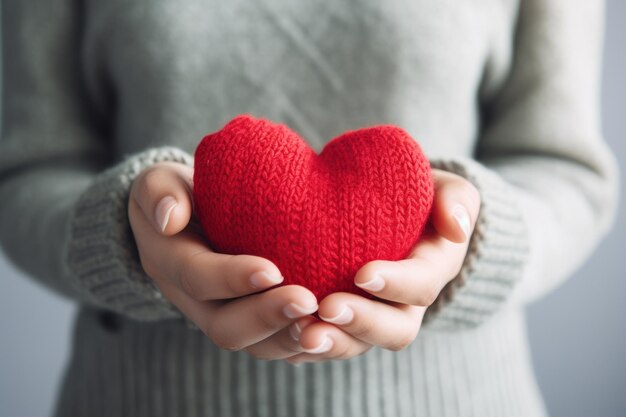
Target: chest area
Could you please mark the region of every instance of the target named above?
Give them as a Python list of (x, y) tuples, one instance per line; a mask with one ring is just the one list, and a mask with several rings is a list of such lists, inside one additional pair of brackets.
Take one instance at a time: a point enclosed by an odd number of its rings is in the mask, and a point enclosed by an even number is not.
[(422, 75), (449, 75), (451, 69), (478, 64), (488, 53), (490, 40), (498, 19), (511, 6), (500, 0), (472, 1), (434, 0), (342, 1), (316, 0), (301, 2), (284, 0), (234, 1), (196, 0), (157, 0), (148, 2), (115, 0), (110, 2), (90, 1), (87, 12), (94, 16), (96, 38), (106, 39), (108, 54), (120, 54), (119, 61), (144, 65), (126, 65), (125, 71), (141, 71), (150, 65), (151, 71), (186, 72), (202, 72), (218, 67), (241, 75), (249, 82), (257, 82), (294, 69), (312, 73), (330, 88), (336, 89), (350, 77), (374, 75), (381, 71), (391, 73), (404, 66), (422, 71)]
[[(346, 130), (373, 124), (397, 123), (417, 136), (439, 140), (448, 136), (471, 140), (474, 125), (476, 93), (498, 29), (510, 21), (513, 0), (456, 1), (452, 0), (377, 0), (345, 1), (315, 0), (300, 2), (289, 0), (228, 1), (202, 0), (157, 0), (148, 2), (114, 0), (108, 2), (91, 1), (87, 9), (90, 19), (87, 49), (105, 69), (91, 72), (106, 73), (116, 91), (122, 133), (129, 138), (149, 128), (165, 142), (174, 137), (186, 136), (193, 137), (219, 128), (236, 114), (248, 112), (286, 123), (311, 141), (318, 149), (328, 140)], [(453, 110), (457, 115), (455, 131), (446, 132), (444, 116)], [(152, 126), (137, 122), (136, 108), (146, 115)], [(194, 113), (188, 109), (211, 109)]]

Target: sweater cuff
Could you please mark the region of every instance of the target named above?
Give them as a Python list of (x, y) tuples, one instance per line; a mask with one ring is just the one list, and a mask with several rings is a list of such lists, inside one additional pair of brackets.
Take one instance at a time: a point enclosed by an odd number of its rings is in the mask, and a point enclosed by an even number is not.
[(468, 158), (456, 158), (431, 161), (432, 168), (444, 170), (466, 178), (476, 186), (481, 196), (480, 211), (464, 263), (458, 275), (446, 285), (433, 305), (428, 308), (424, 322), (425, 327), (440, 330), (457, 330), (476, 327), (484, 322), (501, 308), (522, 276), (525, 263), (528, 256), (528, 243), (526, 226), (512, 187), (495, 173), (477, 162)]
[(193, 158), (187, 153), (174, 147), (163, 147), (148, 150), (130, 157), (121, 163), (98, 175), (78, 200), (71, 217), (69, 228), (66, 261), (75, 283), (81, 291), (87, 293), (94, 303), (135, 319), (145, 321), (153, 321), (162, 319), (180, 317), (180, 313), (163, 296), (143, 270), (128, 219), (127, 208), (131, 184), (141, 171), (158, 162), (171, 161), (193, 166)]

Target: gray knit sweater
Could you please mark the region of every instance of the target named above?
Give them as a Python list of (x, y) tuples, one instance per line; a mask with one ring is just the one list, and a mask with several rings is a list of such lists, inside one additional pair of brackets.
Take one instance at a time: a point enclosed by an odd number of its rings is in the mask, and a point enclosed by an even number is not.
[[(585, 259), (611, 224), (617, 198), (617, 168), (601, 137), (598, 121), (598, 85), (604, 9), (599, 1), (539, 0), (466, 1), (440, 0), (289, 1), (134, 0), (3, 0), (4, 125), (0, 147), (0, 232), (3, 248), (15, 264), (49, 287), (76, 300), (82, 306), (75, 328), (72, 354), (57, 405), (57, 416), (223, 416), (279, 417), (540, 416), (545, 414), (530, 365), (522, 306), (555, 286)], [(482, 193), (481, 213), (462, 272), (440, 295), (416, 341), (400, 353), (376, 349), (354, 359), (293, 367), (283, 361), (260, 361), (242, 352), (222, 352), (200, 332), (192, 328), (159, 293), (141, 268), (126, 215), (128, 189), (136, 174), (153, 163), (166, 160), (192, 164), (191, 154), (201, 137), (243, 111), (285, 122), (319, 151), (330, 138), (346, 130), (379, 123), (398, 124), (419, 140), (434, 166), (455, 172), (471, 180)]]

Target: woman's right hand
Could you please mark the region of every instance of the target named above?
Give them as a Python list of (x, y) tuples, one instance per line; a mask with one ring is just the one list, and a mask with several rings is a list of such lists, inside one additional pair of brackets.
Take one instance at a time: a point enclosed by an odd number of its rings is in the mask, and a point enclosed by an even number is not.
[(289, 326), (299, 318), (309, 316), (311, 322), (315, 320), (311, 315), (318, 307), (315, 296), (305, 287), (292, 285), (268, 289), (282, 282), (280, 271), (271, 261), (257, 256), (219, 254), (209, 248), (197, 225), (191, 222), (193, 210), (192, 196), (193, 184), (193, 169), (183, 164), (164, 162), (154, 165), (140, 173), (132, 184), (128, 206), (128, 215), (144, 270), (152, 279), (163, 295), (204, 332), (218, 347), (232, 351), (243, 350), (258, 358), (269, 359), (284, 359), (303, 352), (298, 342), (298, 325)]

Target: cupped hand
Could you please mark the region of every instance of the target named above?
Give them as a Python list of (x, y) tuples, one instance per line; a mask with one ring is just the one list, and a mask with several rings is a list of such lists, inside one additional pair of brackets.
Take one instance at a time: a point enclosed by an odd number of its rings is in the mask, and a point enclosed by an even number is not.
[(476, 188), (467, 180), (454, 174), (434, 169), (435, 193), (431, 224), (408, 258), (397, 262), (377, 260), (365, 264), (355, 275), (355, 284), (379, 299), (368, 299), (351, 293), (334, 293), (320, 302), (318, 313), (321, 320), (305, 317), (291, 325), (291, 333), (305, 351), (287, 359), (292, 364), (350, 358), (361, 354), (376, 346), (396, 351), (403, 349), (413, 342), (419, 332), (426, 309), (434, 302), (445, 285), (458, 274), (463, 264), (480, 207), (480, 196)]
[(173, 304), (220, 348), (231, 350), (244, 350), (256, 357), (267, 359), (284, 359), (302, 352), (302, 348), (291, 335), (289, 326), (303, 316), (309, 321), (318, 307), (315, 296), (304, 287), (292, 285), (271, 288), (283, 281), (278, 267), (268, 260), (257, 256), (220, 254), (211, 250), (203, 238), (196, 223), (192, 221), (193, 207), (192, 201), (193, 169), (182, 164), (165, 162), (156, 164), (140, 173), (132, 184), (128, 206), (128, 214), (142, 266), (166, 299)]

